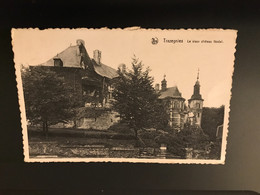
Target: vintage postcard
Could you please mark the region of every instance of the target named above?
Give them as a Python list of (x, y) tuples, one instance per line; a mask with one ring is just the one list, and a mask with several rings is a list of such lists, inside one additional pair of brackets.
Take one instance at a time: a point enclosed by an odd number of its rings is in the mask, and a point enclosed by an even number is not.
[(237, 31), (220, 29), (182, 29), (178, 30), (144, 29), (137, 27), (122, 29), (110, 29), (106, 28), (96, 29), (12, 29), (12, 40), (23, 135), (24, 157), (25, 162), (119, 162), (205, 164), (225, 164), (228, 129), (229, 109), (231, 96), (232, 78), (234, 67)]

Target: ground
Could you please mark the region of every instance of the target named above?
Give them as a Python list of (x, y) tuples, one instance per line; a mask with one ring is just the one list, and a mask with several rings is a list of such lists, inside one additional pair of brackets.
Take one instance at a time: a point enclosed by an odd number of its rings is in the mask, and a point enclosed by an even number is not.
[[(151, 130), (140, 130), (138, 139), (134, 136), (134, 132), (127, 128), (103, 130), (94, 130), (54, 128), (50, 128), (49, 131), (48, 138), (44, 135), (41, 128), (36, 128), (28, 127), (29, 153), (32, 158), (47, 157), (82, 157), (86, 158), (91, 157), (116, 158), (169, 158), (176, 159), (187, 158), (185, 152), (181, 154), (179, 150), (180, 149), (185, 151), (185, 148), (181, 148), (174, 144), (175, 149), (172, 148), (164, 149), (160, 147), (164, 145), (158, 143), (158, 136), (160, 140), (166, 140), (169, 135), (167, 132)], [(203, 158), (206, 156), (202, 156), (198, 158)]]
[(91, 130), (72, 129), (52, 128), (49, 129), (49, 135), (47, 139), (42, 133), (41, 129), (34, 128), (34, 129), (30, 128), (28, 132), (29, 132), (29, 142), (56, 142), (62, 144), (66, 144), (71, 145), (75, 144), (80, 145), (105, 145), (106, 147), (110, 147), (114, 146), (114, 147), (122, 145), (130, 146), (135, 144), (135, 140), (133, 135), (125, 134), (119, 134), (111, 131)]
[(140, 144), (140, 140), (136, 139), (131, 131), (126, 133), (120, 133), (112, 131), (89, 130), (67, 129), (49, 129), (49, 135), (47, 139), (40, 130), (42, 129), (33, 128), (29, 128), (29, 152), (31, 157), (42, 157), (40, 156), (49, 157), (96, 157), (119, 158), (166, 158), (166, 156), (173, 158), (176, 156), (166, 153), (164, 150), (163, 154), (158, 147), (152, 147), (148, 146), (144, 147)]

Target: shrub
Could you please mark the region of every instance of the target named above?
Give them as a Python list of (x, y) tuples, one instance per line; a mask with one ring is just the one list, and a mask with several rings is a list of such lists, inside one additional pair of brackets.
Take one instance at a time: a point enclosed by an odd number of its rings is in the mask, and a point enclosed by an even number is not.
[(142, 139), (151, 139), (155, 140), (156, 137), (161, 134), (160, 132), (156, 131), (152, 131), (142, 130), (141, 132), (140, 130), (138, 136)]
[(131, 134), (131, 135), (133, 134), (133, 130), (129, 128), (129, 126), (125, 123), (117, 123), (108, 128), (109, 131), (111, 131), (122, 134)]

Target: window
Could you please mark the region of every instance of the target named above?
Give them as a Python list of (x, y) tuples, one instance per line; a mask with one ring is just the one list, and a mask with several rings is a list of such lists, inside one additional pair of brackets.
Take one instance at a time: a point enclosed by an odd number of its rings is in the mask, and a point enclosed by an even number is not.
[(197, 108), (200, 108), (200, 104), (198, 102), (196, 105)]
[(54, 66), (59, 67), (63, 67), (63, 63), (61, 59), (59, 58), (55, 58), (53, 59), (54, 61)]
[(197, 116), (200, 117), (200, 113), (198, 113)]

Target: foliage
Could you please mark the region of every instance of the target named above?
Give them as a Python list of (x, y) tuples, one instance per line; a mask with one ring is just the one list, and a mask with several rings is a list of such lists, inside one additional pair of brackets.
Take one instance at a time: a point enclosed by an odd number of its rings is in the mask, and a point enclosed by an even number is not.
[(115, 89), (113, 93), (113, 96), (115, 100), (113, 105), (116, 111), (119, 112), (121, 119), (128, 124), (129, 127), (134, 129), (137, 138), (137, 131), (141, 129), (146, 128), (154, 127), (157, 123), (159, 121), (158, 116), (160, 111), (162, 112), (161, 106), (158, 98), (159, 94), (156, 93), (152, 85), (153, 83), (153, 78), (149, 74), (150, 71), (148, 67), (143, 72), (143, 64), (134, 57), (131, 70), (122, 69), (118, 69), (119, 78), (117, 83), (115, 83)]
[(185, 148), (186, 147), (190, 147), (194, 149), (199, 149), (204, 150), (206, 145), (209, 143), (209, 137), (203, 132), (201, 128), (192, 126), (188, 127), (190, 128), (186, 128), (181, 131), (177, 134), (178, 139), (181, 140)]
[(115, 132), (119, 134), (133, 134), (132, 128), (131, 130), (128, 126), (128, 124), (124, 123), (117, 123), (115, 124), (108, 128), (110, 129), (107, 130)]
[(92, 89), (91, 91), (91, 87), (88, 86), (89, 89), (89, 93), (88, 94), (84, 94), (83, 97), (83, 101), (91, 104), (92, 107), (97, 107), (100, 103), (102, 106), (103, 102), (105, 96), (106, 97), (108, 92), (106, 87), (104, 87), (103, 91), (100, 87), (96, 87), (96, 86), (92, 88)]
[(48, 136), (48, 126), (59, 122), (63, 122), (71, 118), (73, 114), (72, 110), (76, 105), (75, 101), (76, 99), (72, 90), (67, 86), (65, 84), (64, 78), (60, 77), (53, 71), (45, 67), (40, 66), (36, 67), (30, 67), (22, 71), (22, 76), (24, 93), (26, 113), (27, 117), (32, 124), (43, 124), (43, 130)]
[(209, 158), (212, 159), (220, 159), (221, 155), (221, 144), (222, 144), (221, 140), (217, 140), (214, 142), (210, 142), (212, 143), (210, 149)]
[(112, 110), (110, 108), (100, 107), (80, 107), (76, 109), (76, 117), (77, 119), (86, 118), (95, 118), (95, 119), (99, 117), (104, 113)]
[(220, 106), (222, 107), (216, 108), (204, 107), (203, 109), (202, 120), (201, 125), (204, 132), (208, 135), (209, 135), (210, 139), (214, 141), (216, 137), (216, 130), (218, 126), (223, 124), (224, 116), (224, 106)]
[(160, 133), (154, 139), (159, 145), (162, 144), (166, 144), (169, 152), (175, 155), (180, 157), (185, 158), (186, 152), (186, 148), (190, 148), (202, 150), (205, 150), (205, 147), (209, 144), (209, 140), (208, 136), (204, 134), (201, 128), (191, 126), (185, 128), (179, 132), (175, 131), (167, 131), (169, 132), (163, 131), (156, 131)]
[(150, 139), (155, 140), (156, 137), (162, 134), (162, 133), (161, 131), (157, 131), (153, 130), (152, 131), (148, 130), (141, 130), (139, 134), (140, 138), (144, 140), (145, 139)]
[[(191, 127), (187, 127), (179, 132), (173, 130), (163, 131), (165, 130), (149, 131), (144, 130), (140, 131), (139, 135), (146, 145), (146, 146), (153, 147), (158, 147), (162, 144), (166, 144), (168, 152), (172, 153), (173, 154), (182, 158), (186, 158), (186, 148), (191, 148), (195, 150), (201, 150), (205, 151), (205, 150), (208, 146), (210, 142), (208, 136), (203, 133), (202, 129), (198, 127), (190, 126)], [(215, 155), (215, 151), (211, 151), (211, 156)]]
[(170, 100), (166, 100), (162, 101), (163, 100), (156, 100), (154, 104), (153, 123), (153, 127), (157, 129), (157, 130), (162, 129), (166, 131), (170, 129), (172, 130), (170, 126), (169, 125), (170, 116), (168, 107), (169, 109)]

